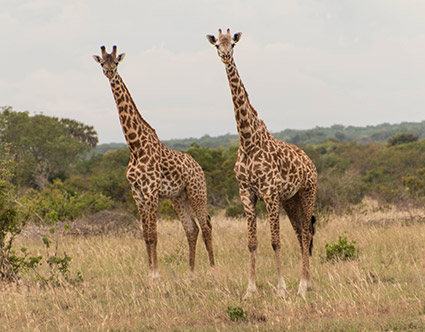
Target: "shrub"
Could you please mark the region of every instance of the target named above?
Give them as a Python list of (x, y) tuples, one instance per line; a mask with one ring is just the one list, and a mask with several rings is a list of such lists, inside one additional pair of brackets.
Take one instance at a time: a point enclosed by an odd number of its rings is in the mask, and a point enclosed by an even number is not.
[(170, 200), (166, 199), (161, 202), (160, 203), (158, 210), (159, 215), (165, 219), (168, 220), (174, 220), (178, 218), (177, 214), (176, 213)]
[(9, 281), (16, 281), (18, 278), (18, 273), (23, 267), (23, 262), (16, 254), (12, 248), (12, 245), (15, 238), (21, 231), (24, 225), (23, 219), (19, 218), (18, 211), (14, 198), (14, 188), (11, 182), (16, 164), (13, 159), (8, 146), (3, 143), (0, 147), (0, 280)]
[(26, 215), (31, 221), (54, 223), (58, 221), (68, 221), (73, 220), (86, 214), (90, 214), (112, 208), (113, 203), (111, 199), (100, 193), (95, 193), (85, 192), (81, 193), (77, 192), (70, 192), (61, 180), (58, 179), (52, 184), (47, 185), (43, 191), (39, 192), (35, 190), (30, 190), (22, 197), (21, 201), (23, 204)]
[[(21, 273), (30, 269), (36, 272), (38, 280), (44, 281), (45, 283), (54, 281), (57, 285), (63, 276), (66, 282), (77, 281), (81, 281), (81, 273), (74, 279), (70, 278), (69, 263), (72, 259), (65, 253), (63, 258), (58, 253), (58, 243), (56, 239), (55, 253), (52, 256), (49, 252), (51, 241), (48, 236), (44, 236), (42, 240), (47, 249), (47, 257), (45, 261), (49, 266), (49, 276), (43, 276), (37, 269), (38, 265), (42, 264), (43, 256), (30, 256), (25, 247), (20, 248), (19, 254), (13, 249), (14, 239), (22, 230), (28, 220), (20, 211), (25, 210), (26, 206), (19, 202), (14, 192), (14, 188), (10, 181), (13, 176), (13, 172), (15, 164), (5, 144), (0, 147), (0, 280), (8, 282), (15, 282), (19, 281)], [(55, 229), (53, 227), (50, 233), (54, 233)], [(20, 205), (18, 210), (18, 204)]]
[(338, 243), (325, 244), (326, 254), (326, 260), (329, 261), (347, 260), (351, 260), (355, 259), (358, 255), (358, 249), (355, 248), (355, 241), (348, 242), (347, 237), (343, 237), (339, 236)]
[(240, 307), (236, 307), (228, 306), (226, 311), (229, 317), (232, 321), (246, 320), (248, 318), (248, 314), (244, 309)]
[(231, 205), (226, 208), (226, 212), (225, 213), (226, 217), (236, 218), (239, 217), (243, 217), (244, 215), (244, 210), (242, 204), (238, 203), (232, 203)]

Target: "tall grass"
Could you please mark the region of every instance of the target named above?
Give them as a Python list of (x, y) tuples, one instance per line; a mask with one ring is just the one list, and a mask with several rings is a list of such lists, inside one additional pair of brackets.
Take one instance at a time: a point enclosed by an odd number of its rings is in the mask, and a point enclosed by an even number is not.
[[(340, 216), (333, 215), (319, 220), (311, 266), (313, 288), (304, 299), (296, 295), (300, 274), (300, 255), (298, 242), (287, 218), (281, 218), (282, 260), (288, 291), (287, 299), (278, 298), (275, 291), (276, 273), (268, 223), (259, 219), (258, 229), (259, 245), (257, 260), (257, 278), (258, 294), (247, 301), (242, 300), (247, 285), (248, 269), (248, 254), (245, 221), (237, 219), (227, 219), (221, 216), (213, 217), (214, 246), (217, 262), (216, 270), (210, 272), (205, 248), (200, 236), (197, 249), (196, 276), (192, 281), (188, 274), (188, 249), (183, 229), (178, 222), (160, 221), (158, 253), (161, 277), (160, 281), (152, 284), (148, 279), (145, 246), (140, 234), (107, 234), (92, 236), (66, 236), (61, 239), (59, 247), (72, 257), (70, 271), (81, 271), (84, 280), (81, 284), (62, 287), (40, 287), (32, 275), (27, 275), (19, 286), (1, 285), (0, 300), (0, 331), (266, 331), (425, 331), (425, 223), (420, 216), (425, 216), (425, 211), (411, 211), (407, 213), (391, 209), (384, 211), (369, 204), (348, 215)], [(354, 241), (360, 255), (353, 261), (326, 261), (325, 244), (336, 241), (341, 234)], [(44, 253), (39, 239), (23, 237), (19, 240), (33, 252)], [(246, 318), (232, 322), (226, 310), (229, 306), (243, 309), (248, 314)]]

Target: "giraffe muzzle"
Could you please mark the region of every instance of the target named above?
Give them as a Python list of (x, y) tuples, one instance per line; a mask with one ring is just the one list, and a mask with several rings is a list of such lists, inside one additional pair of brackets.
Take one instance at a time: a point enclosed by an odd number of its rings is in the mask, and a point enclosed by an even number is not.
[(222, 62), (226, 64), (230, 62), (231, 58), (231, 56), (229, 55), (223, 55), (221, 58)]
[(106, 70), (105, 72), (105, 76), (109, 79), (112, 79), (114, 76), (114, 71), (110, 70)]

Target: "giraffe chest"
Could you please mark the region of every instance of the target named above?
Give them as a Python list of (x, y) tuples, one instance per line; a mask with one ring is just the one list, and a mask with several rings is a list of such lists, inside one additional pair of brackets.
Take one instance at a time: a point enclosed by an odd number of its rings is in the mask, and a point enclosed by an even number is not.
[(302, 168), (289, 160), (280, 151), (269, 153), (261, 150), (256, 154), (239, 154), (234, 169), (238, 182), (247, 186), (261, 198), (273, 195), (279, 195), (281, 199), (288, 199), (296, 194), (302, 186), (303, 172)]

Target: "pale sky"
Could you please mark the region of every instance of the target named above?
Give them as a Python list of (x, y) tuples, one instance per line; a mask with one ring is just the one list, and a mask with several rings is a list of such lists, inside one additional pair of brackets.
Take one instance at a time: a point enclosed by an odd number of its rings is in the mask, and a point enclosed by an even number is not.
[(419, 0), (188, 0), (113, 1), (102, 0), (0, 0), (0, 106), (11, 106), (16, 110), (74, 119), (95, 127), (101, 143), (125, 142), (108, 80), (91, 56), (100, 53), (99, 47), (104, 44), (109, 52), (115, 43), (119, 53), (126, 53), (126, 57), (119, 67), (119, 72), (130, 91), (142, 115), (156, 130), (161, 139), (213, 136), (236, 132), (232, 101), (224, 66), (204, 35), (217, 33), (218, 28), (244, 33), (234, 52), (235, 61), (252, 103), (271, 131), (311, 128), (336, 124), (351, 125), (372, 125), (385, 122), (420, 121), (425, 120), (425, 1)]

